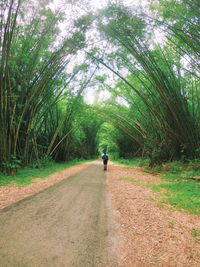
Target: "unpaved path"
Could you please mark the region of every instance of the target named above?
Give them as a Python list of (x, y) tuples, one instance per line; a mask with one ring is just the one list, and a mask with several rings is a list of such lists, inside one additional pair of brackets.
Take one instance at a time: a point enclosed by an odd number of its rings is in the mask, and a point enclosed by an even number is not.
[(40, 179), (39, 177), (35, 179), (34, 179), (33, 183), (28, 185), (29, 186), (21, 187), (17, 187), (13, 185), (5, 186), (0, 186), (0, 209), (2, 209), (12, 204), (24, 199), (25, 198), (32, 196), (41, 191), (55, 184), (60, 182), (65, 179), (81, 171), (90, 165), (94, 163), (92, 162), (87, 162), (85, 163), (73, 166), (52, 174), (45, 178)]
[[(164, 206), (160, 205), (160, 194), (153, 191), (144, 184), (156, 184), (163, 183), (158, 176), (150, 174), (144, 173), (142, 168), (138, 167), (127, 167), (117, 166), (113, 164), (109, 164), (108, 177), (108, 185), (113, 207), (116, 211), (115, 220), (119, 224), (122, 240), (119, 244), (118, 253), (120, 257), (120, 267), (200, 267), (200, 217), (197, 215), (191, 215), (187, 213), (174, 210), (168, 205)], [(195, 238), (194, 234), (195, 231), (199, 233)]]
[[(92, 165), (78, 165), (54, 174), (46, 180), (39, 180), (34, 184), (18, 189), (11, 187), (0, 189), (0, 207), (5, 207), (17, 201), (21, 201), (3, 210), (0, 214), (0, 267), (20, 267), (25, 266), (44, 267), (49, 266), (62, 267), (113, 267), (117, 266), (124, 267), (200, 267), (200, 217), (171, 209), (168, 205), (163, 207), (159, 205), (160, 195), (144, 185), (147, 184), (157, 184), (161, 182), (158, 176), (144, 173), (142, 168), (117, 166), (109, 162), (108, 171), (103, 173), (101, 161), (89, 163)], [(32, 197), (29, 196), (45, 189), (46, 190)], [(30, 199), (21, 200), (25, 197)], [(193, 236), (196, 231), (197, 237)]]
[(106, 175), (103, 171), (100, 162), (96, 162), (80, 172), (45, 190), (30, 198), (15, 204), (3, 210), (0, 214), (0, 266), (4, 267), (11, 266), (43, 266), (70, 267), (75, 266), (79, 267), (102, 266), (117, 266), (115, 255), (111, 255), (110, 242), (108, 232), (110, 232), (108, 225), (107, 202), (106, 204), (107, 194)]

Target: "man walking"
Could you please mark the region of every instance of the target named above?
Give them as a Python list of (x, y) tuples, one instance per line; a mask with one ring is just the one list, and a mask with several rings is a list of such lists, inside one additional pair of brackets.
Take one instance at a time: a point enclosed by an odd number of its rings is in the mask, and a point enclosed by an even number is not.
[(107, 154), (106, 153), (105, 151), (104, 154), (102, 157), (103, 160), (104, 170), (107, 170), (107, 163), (109, 159)]

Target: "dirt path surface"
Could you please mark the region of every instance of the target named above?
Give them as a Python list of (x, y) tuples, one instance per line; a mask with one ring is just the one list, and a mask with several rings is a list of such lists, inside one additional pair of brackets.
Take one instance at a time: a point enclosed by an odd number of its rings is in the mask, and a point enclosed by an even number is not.
[(115, 255), (111, 252), (111, 241), (108, 233), (112, 232), (108, 225), (109, 218), (107, 212), (107, 193), (106, 176), (99, 161), (91, 165), (80, 172), (54, 185), (32, 197), (19, 202), (5, 209), (0, 212), (0, 266), (4, 267), (11, 266), (44, 266), (69, 267), (73, 266), (82, 267), (118, 266)]
[[(195, 237), (193, 232), (200, 233), (200, 217), (182, 212), (170, 210), (168, 206), (162, 207), (158, 205), (160, 198), (159, 194), (146, 187), (145, 184), (160, 184), (160, 179), (155, 175), (144, 173), (142, 168), (136, 167), (124, 167), (115, 165), (110, 162), (106, 174), (102, 169), (101, 161), (75, 166), (54, 174), (49, 179), (39, 180), (35, 183), (24, 188), (0, 188), (0, 207), (7, 207), (0, 212), (0, 267), (30, 266), (39, 267), (62, 267), (113, 267), (117, 266), (124, 267), (200, 267), (200, 239), (199, 235)], [(10, 204), (20, 200), (16, 204), (9, 206)], [(27, 197), (29, 199), (21, 200)]]
[(2, 209), (25, 198), (32, 196), (41, 191), (69, 177), (70, 176), (75, 174), (79, 172), (87, 167), (93, 163), (91, 162), (87, 162), (87, 163), (76, 165), (72, 167), (67, 168), (60, 171), (52, 174), (45, 179), (35, 179), (34, 183), (24, 187), (4, 186), (0, 186), (0, 209)]
[(159, 267), (200, 267), (200, 235), (195, 237), (193, 233), (197, 230), (200, 234), (200, 217), (196, 215), (191, 215), (186, 213), (168, 209), (169, 206), (160, 207), (159, 202), (159, 194), (146, 187), (145, 184), (158, 184), (162, 181), (157, 176), (143, 172), (142, 168), (138, 167), (123, 167), (110, 164), (108, 174), (108, 181), (109, 191), (111, 196), (113, 208), (116, 210), (115, 221), (119, 224), (121, 233), (122, 241), (119, 245), (118, 253), (121, 259), (120, 264), (121, 267), (150, 267), (154, 266)]

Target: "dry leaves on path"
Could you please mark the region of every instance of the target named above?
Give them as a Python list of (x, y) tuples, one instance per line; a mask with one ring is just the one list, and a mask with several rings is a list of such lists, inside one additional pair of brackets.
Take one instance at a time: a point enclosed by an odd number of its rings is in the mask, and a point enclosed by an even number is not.
[[(200, 229), (200, 219), (198, 216), (171, 210), (159, 207), (156, 203), (159, 198), (159, 194), (151, 191), (153, 190), (141, 185), (146, 183), (157, 184), (161, 183), (159, 177), (142, 172), (142, 168), (137, 167), (129, 168), (110, 164), (108, 172), (108, 184), (113, 207), (118, 215), (115, 216), (115, 219), (118, 223), (121, 231), (122, 241), (119, 250), (121, 261), (120, 266), (125, 267), (155, 266), (170, 267), (187, 266), (200, 267), (200, 242), (192, 236), (193, 229)], [(134, 178), (135, 182), (128, 181), (128, 178)]]

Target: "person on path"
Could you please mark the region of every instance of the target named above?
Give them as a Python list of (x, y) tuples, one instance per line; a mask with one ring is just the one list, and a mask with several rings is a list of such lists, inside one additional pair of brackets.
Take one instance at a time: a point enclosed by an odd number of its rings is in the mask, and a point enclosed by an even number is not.
[(103, 160), (104, 170), (107, 170), (107, 163), (109, 159), (107, 154), (106, 153), (105, 151), (104, 154), (102, 157)]

